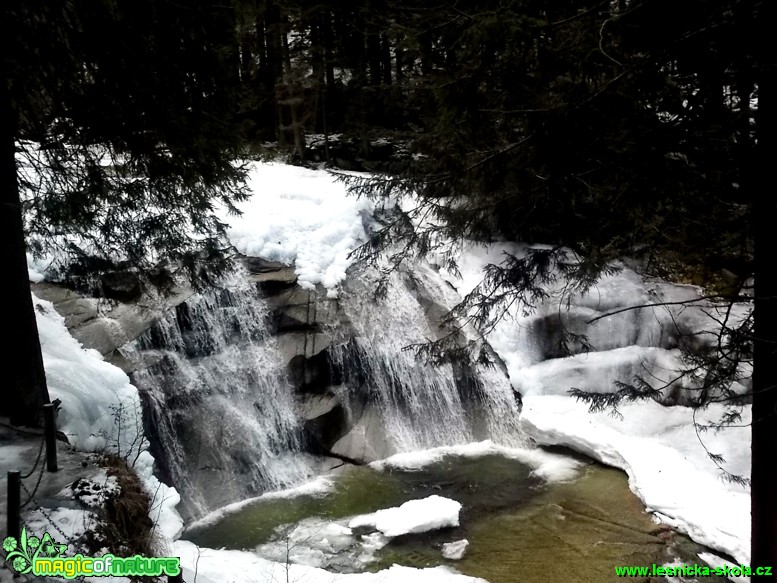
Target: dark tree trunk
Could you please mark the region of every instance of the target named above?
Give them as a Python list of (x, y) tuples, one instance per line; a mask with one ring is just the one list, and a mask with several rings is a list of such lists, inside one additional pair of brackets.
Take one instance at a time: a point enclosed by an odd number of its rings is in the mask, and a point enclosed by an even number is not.
[(280, 82), (283, 74), (282, 45), (281, 33), (282, 31), (280, 9), (273, 3), (268, 3), (266, 11), (264, 31), (267, 37), (266, 47), (267, 57), (268, 83), (270, 89), (274, 88), (275, 84)]
[(322, 18), (320, 14), (314, 14), (310, 20), (310, 32), (311, 45), (310, 47), (313, 73), (313, 76), (317, 84), (323, 84), (324, 80), (325, 56), (324, 49), (324, 45), (321, 22)]
[(274, 119), (275, 132), (279, 145), (284, 145), (285, 136), (282, 129), (283, 119), (281, 108), (278, 102), (282, 91), (283, 71), (283, 50), (281, 16), (280, 9), (272, 2), (267, 2), (265, 10), (264, 28), (266, 51), (266, 60), (265, 95), (272, 96), (272, 108)]
[(23, 226), (15, 160), (15, 138), (16, 117), (8, 91), (9, 83), (7, 63), (4, 58), (0, 102), (4, 119), (2, 134), (2, 174), (0, 178), (0, 246), (6, 259), (4, 285), (7, 300), (3, 329), (7, 341), (0, 352), (2, 356), (3, 392), (0, 396), (0, 414), (10, 417), (11, 424), (39, 426), (42, 420), (42, 406), (49, 398), (34, 308), (30, 291)]
[(327, 10), (321, 13), (322, 39), (324, 45), (325, 75), (326, 84), (331, 87), (335, 84), (333, 48), (333, 43), (332, 18), (330, 12)]
[(241, 42), (240, 55), (240, 79), (243, 85), (247, 85), (251, 84), (252, 78), (252, 65), (253, 57), (249, 43), (246, 41)]
[(383, 34), (381, 37), (381, 58), (382, 82), (386, 85), (391, 85), (392, 81), (391, 53), (389, 40), (387, 35)]
[(419, 44), (421, 64), (421, 70), (423, 75), (429, 75), (432, 71), (432, 41), (430, 33), (427, 30), (421, 33), (419, 40)]
[(346, 16), (350, 16), (353, 20), (348, 37), (348, 47), (346, 48), (353, 71), (354, 79), (355, 86), (363, 86), (368, 84), (367, 75), (367, 56), (365, 32), (367, 25), (361, 12), (357, 10)]
[(266, 28), (267, 24), (267, 10), (263, 3), (258, 3), (255, 22), (256, 30), (256, 54), (258, 58), (258, 71), (256, 76), (261, 82), (266, 90), (268, 86), (268, 79), (271, 73), (268, 58), (268, 32)]
[(398, 44), (395, 48), (395, 66), (396, 68), (395, 77), (398, 83), (403, 79), (404, 75), (403, 68), (403, 60), (404, 52), (402, 48)]
[(280, 31), (281, 37), (284, 73), (290, 75), (292, 71), (291, 58), (291, 52), (289, 42), (289, 22), (287, 17), (283, 15), (281, 22), (282, 26)]
[[(772, 254), (777, 248), (777, 231), (774, 227), (774, 221), (777, 216), (777, 200), (770, 185), (773, 178), (773, 153), (777, 147), (777, 122), (775, 108), (777, 100), (777, 80), (772, 69), (777, 58), (771, 39), (767, 39), (766, 14), (761, 14), (759, 18), (761, 30), (760, 41), (760, 77), (758, 85), (759, 96), (757, 118), (757, 173), (753, 181), (756, 267), (755, 272), (755, 346), (753, 388), (752, 468), (751, 513), (752, 518), (751, 561), (752, 566), (771, 566), (777, 570), (777, 461), (777, 277)], [(758, 581), (777, 580), (774, 572), (771, 578), (757, 577)]]
[(369, 75), (370, 85), (376, 86), (381, 84), (381, 54), (380, 37), (377, 31), (371, 30), (366, 35), (367, 58), (369, 65)]

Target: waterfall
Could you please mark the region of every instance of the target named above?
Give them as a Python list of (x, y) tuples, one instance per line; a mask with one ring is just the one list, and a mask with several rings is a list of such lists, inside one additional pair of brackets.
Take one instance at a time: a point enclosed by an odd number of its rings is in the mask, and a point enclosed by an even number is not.
[(172, 310), (126, 350), (124, 354), (140, 364), (132, 379), (144, 398), (146, 432), (155, 448), (162, 449), (155, 457), (164, 462), (159, 472), (181, 492), (184, 504), (180, 509), (187, 518), (197, 517), (216, 507), (297, 482), (312, 472), (310, 460), (301, 450), (301, 428), (290, 383), (268, 327), (268, 309), (246, 278), (236, 274), (223, 287), (203, 295), (196, 295)]
[(378, 435), (388, 444), (379, 453), (388, 454), (489, 439), (505, 444), (518, 443), (518, 407), (508, 379), (501, 369), (463, 362), (436, 366), (420, 361), (406, 347), (438, 338), (440, 333), (431, 322), (437, 320), (459, 300), (455, 292), (428, 264), (418, 262), (410, 271), (395, 272), (389, 277), (384, 297), (377, 300), (372, 296), (378, 281), (375, 269), (354, 268), (340, 299), (341, 307), (354, 329), (355, 338), (331, 348), (333, 366), (342, 377), (338, 395), (342, 402), (351, 404), (349, 414), (355, 415), (353, 402), (366, 402), (366, 413), (379, 421)]

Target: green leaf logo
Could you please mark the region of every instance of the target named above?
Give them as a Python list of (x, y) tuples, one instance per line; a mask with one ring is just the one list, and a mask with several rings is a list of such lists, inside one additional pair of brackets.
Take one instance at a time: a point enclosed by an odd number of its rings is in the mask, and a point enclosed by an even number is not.
[(27, 537), (26, 526), (21, 533), (20, 541), (10, 535), (3, 540), (2, 546), (6, 554), (6, 564), (13, 568), (18, 574), (26, 574), (31, 572), (34, 560), (40, 557), (57, 558), (63, 555), (67, 549), (67, 545), (58, 543), (46, 532), (41, 540), (34, 536)]
[(27, 551), (27, 537), (26, 527), (22, 529), (20, 544), (15, 537), (10, 536), (6, 537), (3, 542), (3, 548), (6, 552), (6, 563), (12, 567), (16, 571), (21, 574), (25, 574), (30, 572), (32, 568), (32, 561)]

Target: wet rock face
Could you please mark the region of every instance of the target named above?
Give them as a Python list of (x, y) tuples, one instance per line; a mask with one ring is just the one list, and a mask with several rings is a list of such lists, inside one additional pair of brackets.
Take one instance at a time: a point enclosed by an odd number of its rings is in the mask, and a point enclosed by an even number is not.
[(328, 455), (334, 443), (347, 433), (349, 422), (346, 410), (332, 388), (335, 382), (329, 350), (334, 340), (334, 335), (344, 328), (337, 300), (328, 297), (320, 290), (304, 289), (298, 285), (293, 267), (257, 258), (246, 258), (242, 261), (249, 273), (249, 278), (265, 298), (269, 309), (269, 325), (277, 343), (279, 354), (288, 374), (288, 378), (297, 396), (299, 414), (302, 419), (303, 447), (311, 453), (318, 455)]
[(192, 295), (192, 290), (180, 288), (163, 300), (151, 300), (147, 298), (139, 302), (129, 302), (89, 297), (79, 292), (54, 283), (43, 282), (35, 284), (31, 283), (31, 289), (36, 296), (53, 304), (56, 311), (63, 317), (71, 335), (85, 347), (97, 350), (109, 362), (129, 373), (133, 371), (136, 365), (121, 354), (120, 348), (133, 341), (147, 331), (166, 311), (179, 305)]

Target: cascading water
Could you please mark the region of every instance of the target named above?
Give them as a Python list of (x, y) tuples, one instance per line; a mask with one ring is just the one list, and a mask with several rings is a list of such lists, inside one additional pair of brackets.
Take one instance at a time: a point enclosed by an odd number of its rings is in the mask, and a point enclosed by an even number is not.
[(431, 328), (429, 311), (436, 309), (440, 316), (457, 302), (457, 296), (435, 271), (424, 264), (418, 264), (409, 272), (395, 272), (390, 276), (384, 297), (376, 301), (373, 297), (377, 277), (374, 271), (366, 268), (354, 270), (340, 299), (341, 307), (353, 325), (355, 338), (330, 349), (334, 368), (341, 371), (340, 399), (345, 403), (366, 402), (365, 414), (377, 418), (379, 427), (369, 430), (386, 444), (376, 452), (381, 455), (447, 445), (461, 444), (488, 438), (503, 444), (515, 444), (521, 441), (517, 425), (519, 410), (510, 384), (502, 370), (469, 363), (436, 366), (420, 361), (406, 347), (438, 338), (440, 332)]
[(195, 295), (159, 321), (124, 352), (140, 365), (133, 379), (144, 400), (146, 415), (146, 431), (154, 447), (163, 449), (155, 457), (163, 461), (162, 473), (182, 493), (183, 505), (179, 509), (186, 518), (195, 518), (216, 507), (299, 481), (313, 472), (310, 458), (301, 452), (301, 428), (290, 383), (267, 325), (268, 313), (265, 303), (247, 281), (237, 273), (223, 288), (204, 295)]

